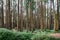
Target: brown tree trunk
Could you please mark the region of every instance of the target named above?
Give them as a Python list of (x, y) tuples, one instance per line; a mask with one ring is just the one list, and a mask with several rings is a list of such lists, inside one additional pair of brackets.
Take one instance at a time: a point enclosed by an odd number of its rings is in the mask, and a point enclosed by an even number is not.
[(20, 13), (21, 11), (20, 16), (20, 29), (22, 32), (23, 28), (23, 18), (22, 7), (22, 1), (24, 0), (20, 0), (21, 6), (21, 8)]
[(10, 0), (6, 0), (6, 28), (10, 29), (11, 27), (11, 20), (10, 15), (11, 17), (10, 12)]
[(28, 13), (28, 2), (26, 5), (26, 19), (27, 17), (26, 22), (26, 30), (28, 31), (29, 30), (28, 21), (29, 20), (28, 17), (29, 16)]
[(50, 0), (50, 8), (49, 19), (49, 24), (48, 28), (50, 29), (52, 25), (52, 0)]
[(40, 5), (41, 7), (40, 2), (38, 2), (39, 7), (38, 8), (37, 20), (36, 19), (37, 24), (37, 28), (40, 28), (41, 26), (40, 27), (41, 23), (40, 25), (41, 21), (40, 23), (41, 18), (40, 20), (41, 16), (39, 15), (41, 15), (40, 10)]
[(43, 10), (44, 8), (43, 12), (43, 16), (44, 26), (44, 30), (45, 30), (47, 26), (46, 25), (46, 2), (44, 0)]
[[(47, 21), (46, 26), (48, 30), (48, 5), (47, 3), (47, 7), (46, 10), (47, 8), (47, 12), (46, 15), (47, 13), (46, 21), (46, 23)], [(48, 0), (47, 1), (48, 3)]]
[(57, 10), (55, 14), (54, 15), (54, 30), (58, 30), (59, 26), (59, 13), (58, 4), (58, 0), (57, 1)]
[(32, 32), (34, 27), (33, 22), (33, 11), (31, 7), (33, 6), (31, 6), (32, 2), (30, 2), (30, 16), (31, 28)]
[(2, 27), (4, 27), (4, 17), (3, 6), (3, 0), (2, 1)]
[(17, 30), (19, 30), (20, 29), (19, 24), (19, 0), (18, 1), (18, 10), (17, 21)]
[(41, 8), (40, 14), (41, 12), (41, 29), (43, 32), (44, 27), (44, 23), (43, 16), (43, 9), (42, 0), (41, 2), (41, 6), (40, 10)]

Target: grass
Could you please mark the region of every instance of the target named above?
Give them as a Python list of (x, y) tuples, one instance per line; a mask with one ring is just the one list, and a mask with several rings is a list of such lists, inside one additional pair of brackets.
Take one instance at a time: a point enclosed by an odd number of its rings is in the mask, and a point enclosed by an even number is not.
[(4, 28), (0, 28), (0, 40), (60, 40), (60, 37), (59, 39), (48, 36), (46, 35), (49, 34), (56, 32), (53, 30), (46, 30), (44, 31), (36, 30), (32, 33), (30, 30), (29, 32), (23, 31), (24, 32), (10, 30)]

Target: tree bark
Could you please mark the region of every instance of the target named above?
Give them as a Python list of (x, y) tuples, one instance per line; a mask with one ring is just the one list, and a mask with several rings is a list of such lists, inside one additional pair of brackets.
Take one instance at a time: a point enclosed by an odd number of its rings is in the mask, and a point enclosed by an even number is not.
[(3, 0), (2, 1), (2, 26), (4, 29), (4, 16), (3, 5)]
[(49, 19), (49, 27), (47, 28), (51, 29), (52, 25), (52, 0), (50, 0), (50, 8)]
[(11, 19), (10, 15), (11, 17), (10, 12), (10, 0), (6, 0), (6, 5), (7, 3), (6, 8), (6, 28), (11, 29)]
[(23, 18), (22, 7), (22, 1), (24, 0), (20, 0), (21, 6), (21, 8), (20, 13), (21, 11), (20, 16), (20, 29), (22, 32), (23, 28)]
[(29, 28), (28, 24), (29, 26), (28, 22), (29, 18), (28, 20), (28, 1), (26, 4), (26, 19), (27, 17), (26, 22), (26, 29), (28, 32)]
[(59, 8), (58, 4), (58, 0), (57, 0), (57, 10), (55, 14), (54, 15), (54, 29), (55, 31), (58, 30), (59, 26), (59, 9), (58, 8)]
[(43, 16), (43, 5), (41, 0), (41, 9), (40, 7), (41, 11), (40, 9), (41, 17), (41, 29), (43, 32), (44, 27), (44, 23)]

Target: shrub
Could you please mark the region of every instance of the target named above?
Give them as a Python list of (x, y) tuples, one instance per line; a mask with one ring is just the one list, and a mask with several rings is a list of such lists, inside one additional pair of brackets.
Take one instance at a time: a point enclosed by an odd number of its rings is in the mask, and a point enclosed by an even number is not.
[(14, 31), (2, 28), (0, 30), (0, 40), (28, 40), (26, 39), (30, 40), (32, 39), (30, 39), (32, 35), (30, 34), (32, 33), (22, 32), (16, 32), (18, 31), (14, 32)]
[(50, 32), (52, 33), (55, 32), (50, 30), (48, 31), (41, 31), (37, 30), (32, 33), (31, 31), (28, 32), (24, 31), (22, 32), (18, 31), (14, 31), (2, 28), (0, 28), (0, 40), (60, 40), (60, 37), (59, 39), (57, 38), (49, 37), (45, 34), (49, 34)]

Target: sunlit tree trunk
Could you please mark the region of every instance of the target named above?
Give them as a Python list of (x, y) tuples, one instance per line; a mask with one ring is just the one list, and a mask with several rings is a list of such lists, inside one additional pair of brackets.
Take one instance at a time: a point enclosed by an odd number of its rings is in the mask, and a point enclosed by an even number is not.
[(54, 15), (54, 30), (58, 30), (59, 26), (59, 11), (58, 0), (57, 1), (57, 11), (55, 11), (56, 13)]

